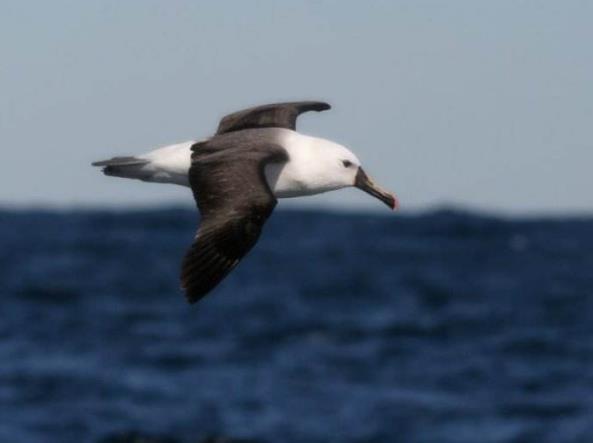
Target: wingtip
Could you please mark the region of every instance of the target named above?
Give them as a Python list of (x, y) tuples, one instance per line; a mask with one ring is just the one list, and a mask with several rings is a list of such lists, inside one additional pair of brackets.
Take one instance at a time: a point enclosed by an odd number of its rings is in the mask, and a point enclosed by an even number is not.
[(313, 108), (315, 111), (320, 112), (324, 111), (329, 110), (331, 109), (331, 105), (329, 103), (322, 101), (313, 102), (315, 103), (315, 108)]
[(192, 294), (190, 290), (186, 285), (184, 281), (183, 280), (180, 289), (181, 290), (186, 301), (189, 305), (193, 305), (198, 301), (199, 301), (201, 297), (197, 296), (196, 297), (196, 293)]
[(202, 291), (198, 290), (195, 286), (192, 286), (185, 276), (182, 275), (180, 289), (186, 301), (190, 305), (194, 305), (203, 298), (210, 290)]
[(199, 299), (200, 298), (193, 298), (185, 294), (185, 299), (188, 305), (189, 304), (191, 306), (196, 304)]

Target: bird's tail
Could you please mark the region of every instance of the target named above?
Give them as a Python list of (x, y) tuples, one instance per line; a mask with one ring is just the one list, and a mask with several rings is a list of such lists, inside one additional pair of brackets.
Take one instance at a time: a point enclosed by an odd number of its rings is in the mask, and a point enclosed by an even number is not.
[(116, 157), (106, 160), (93, 162), (91, 166), (102, 167), (102, 171), (106, 176), (111, 176), (144, 180), (148, 178), (152, 173), (144, 168), (149, 163), (149, 160), (131, 156), (127, 156), (123, 157)]

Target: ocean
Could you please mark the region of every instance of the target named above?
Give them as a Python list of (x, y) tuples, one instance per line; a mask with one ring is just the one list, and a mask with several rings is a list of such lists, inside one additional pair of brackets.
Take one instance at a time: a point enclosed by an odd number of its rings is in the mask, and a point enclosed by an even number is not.
[(212, 441), (377, 443), (390, 442), (417, 443), (593, 443), (593, 218), (504, 218), (444, 209), (417, 215), (275, 211), (256, 247), (218, 288), (196, 305), (188, 306), (179, 288), (179, 264), (193, 237), (198, 218), (194, 210), (171, 209), (134, 211), (0, 211), (0, 442), (84, 442), (133, 441)]

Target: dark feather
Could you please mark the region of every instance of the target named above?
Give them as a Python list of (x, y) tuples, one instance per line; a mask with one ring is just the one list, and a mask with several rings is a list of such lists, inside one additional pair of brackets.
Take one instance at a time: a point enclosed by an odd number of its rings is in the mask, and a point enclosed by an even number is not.
[(230, 134), (226, 136), (218, 136), (208, 141), (197, 144), (192, 148), (192, 165), (189, 172), (190, 184), (202, 218), (195, 240), (183, 260), (181, 278), (181, 282), (189, 302), (194, 303), (204, 296), (224, 279), (257, 242), (264, 224), (276, 205), (276, 200), (267, 184), (264, 173), (265, 164), (288, 161), (286, 153), (280, 146), (265, 142), (256, 136), (252, 137), (238, 137)]
[(309, 111), (322, 111), (330, 109), (330, 105), (324, 102), (312, 101), (271, 104), (254, 107), (239, 111), (226, 116), (220, 121), (217, 134), (220, 134), (247, 129), (276, 127), (295, 130), (297, 117), (302, 113)]
[(114, 157), (110, 159), (101, 161), (93, 162), (92, 166), (100, 167), (111, 166), (122, 166), (143, 165), (149, 163), (149, 161), (145, 159), (141, 159), (136, 157), (130, 156), (123, 157)]

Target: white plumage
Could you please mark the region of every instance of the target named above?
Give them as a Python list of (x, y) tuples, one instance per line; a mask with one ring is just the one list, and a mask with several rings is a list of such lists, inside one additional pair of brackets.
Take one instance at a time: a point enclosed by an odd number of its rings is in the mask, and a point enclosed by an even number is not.
[[(274, 129), (278, 143), (288, 152), (289, 160), (286, 164), (269, 164), (265, 170), (267, 182), (276, 198), (285, 198), (311, 195), (338, 189), (353, 185), (359, 162), (358, 158), (344, 146), (325, 139), (305, 135), (289, 129), (280, 128)], [(189, 141), (159, 148), (133, 158), (143, 161), (141, 165), (129, 165), (118, 168), (111, 175), (127, 178), (134, 178), (149, 182), (162, 183), (170, 183), (189, 187), (189, 169), (191, 165), (191, 148), (197, 141)], [(344, 161), (349, 161), (352, 167), (344, 168)]]

